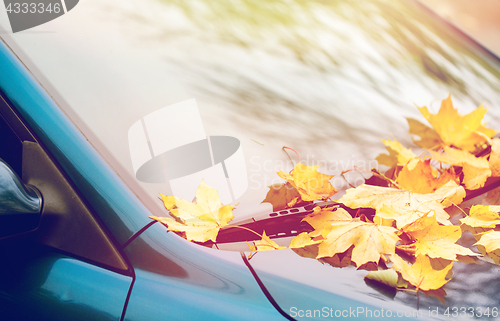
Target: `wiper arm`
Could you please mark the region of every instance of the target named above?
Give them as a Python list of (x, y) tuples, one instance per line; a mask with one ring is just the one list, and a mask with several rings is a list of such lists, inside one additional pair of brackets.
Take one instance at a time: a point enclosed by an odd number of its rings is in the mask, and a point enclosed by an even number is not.
[[(301, 221), (305, 216), (313, 212), (314, 208), (318, 206), (322, 208), (331, 208), (335, 210), (340, 207), (343, 208), (353, 216), (364, 214), (369, 217), (373, 217), (375, 210), (365, 208), (361, 209), (352, 209), (347, 207), (342, 204), (335, 202), (320, 202), (301, 207), (293, 208), (274, 212), (258, 217), (247, 219), (238, 223), (233, 224), (247, 229), (237, 228), (225, 228), (220, 230), (217, 239), (217, 244), (260, 240), (260, 238), (256, 233), (262, 235), (264, 231), (271, 238), (279, 238), (295, 236), (303, 232), (310, 232), (314, 229), (307, 223)], [(205, 244), (210, 247), (213, 244)], [(252, 233), (246, 229), (256, 232)]]

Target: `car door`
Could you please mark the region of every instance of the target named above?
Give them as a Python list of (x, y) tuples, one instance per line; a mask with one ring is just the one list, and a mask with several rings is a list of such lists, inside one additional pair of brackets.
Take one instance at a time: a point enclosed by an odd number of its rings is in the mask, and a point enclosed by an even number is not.
[[(40, 193), (42, 201), (41, 216), (37, 227), (32, 231), (7, 230), (0, 240), (0, 317), (5, 320), (121, 320), (132, 280), (132, 271), (120, 253), (113, 238), (89, 207), (87, 202), (50, 154), (21, 119), (12, 107), (12, 103), (0, 91), (0, 159), (21, 179), (23, 184), (34, 186)], [(0, 207), (5, 206), (6, 198), (1, 198)]]

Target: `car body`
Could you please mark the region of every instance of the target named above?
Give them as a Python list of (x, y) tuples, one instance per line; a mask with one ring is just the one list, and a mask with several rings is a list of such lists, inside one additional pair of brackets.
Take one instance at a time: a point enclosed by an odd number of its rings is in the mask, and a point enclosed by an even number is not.
[[(168, 215), (157, 198), (158, 193), (171, 194), (173, 184), (140, 182), (129, 145), (130, 129), (142, 119), (163, 108), (196, 97), (207, 137), (238, 137), (244, 154), (248, 178), (246, 192), (232, 204), (239, 202), (235, 215), (240, 221), (271, 216), (270, 204), (261, 204), (270, 185), (280, 181), (277, 170), (290, 170), (292, 163), (281, 150), (283, 145), (296, 149), (306, 164), (323, 164), (324, 171), (330, 173), (356, 167), (371, 169), (374, 157), (384, 149), (379, 139), (403, 136), (407, 130), (406, 117), (421, 118), (412, 103), (423, 105), (450, 92), (469, 109), (483, 101), (490, 107), (490, 126), (499, 125), (500, 64), (497, 57), (450, 25), (443, 22), (415, 1), (389, 1), (358, 2), (262, 3), (254, 12), (252, 2), (234, 1), (225, 3), (149, 1), (141, 6), (124, 0), (113, 13), (105, 2), (80, 3), (69, 13), (45, 26), (55, 32), (3, 34), (0, 49), (0, 73), (2, 149), (0, 156), (28, 186), (33, 186), (42, 194), (43, 208), (37, 229), (0, 239), (0, 314), (10, 320), (38, 319), (43, 320), (269, 320), (347, 317), (367, 320), (373, 317), (441, 318), (445, 309), (436, 299), (421, 297), (418, 311), (415, 295), (402, 293), (385, 295), (365, 284), (363, 272), (352, 269), (338, 269), (298, 256), (290, 250), (262, 252), (248, 260), (239, 243), (232, 252), (190, 243), (149, 218)], [(477, 267), (457, 266), (458, 273), (447, 288), (450, 307), (499, 306), (494, 265), (483, 264)], [(365, 178), (356, 174), (348, 176), (349, 182), (357, 185)], [(337, 176), (334, 186), (345, 190), (347, 183)], [(96, 25), (88, 30), (83, 26), (91, 22)], [(478, 272), (471, 277), (466, 276), (471, 269)]]

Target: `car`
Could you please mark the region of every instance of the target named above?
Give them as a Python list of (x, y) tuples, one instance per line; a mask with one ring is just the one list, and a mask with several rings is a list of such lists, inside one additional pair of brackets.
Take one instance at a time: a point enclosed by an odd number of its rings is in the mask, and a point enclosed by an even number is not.
[(123, 1), (112, 3), (97, 1), (82, 1), (65, 14), (45, 24), (17, 33), (11, 33), (5, 16), (1, 16), (0, 71), (0, 255), (0, 315), (7, 320), (302, 320), (332, 318), (372, 318), (441, 319), (451, 315), (472, 319), (479, 308), (497, 311), (500, 301), (496, 264), (455, 265), (453, 278), (446, 286), (446, 306), (431, 297), (373, 287), (364, 281), (365, 272), (351, 268), (338, 269), (299, 256), (289, 249), (261, 252), (248, 259), (250, 236), (232, 231), (214, 243), (202, 245), (187, 241), (150, 217), (169, 216), (158, 195), (178, 195), (190, 201), (201, 179), (218, 189), (223, 203), (236, 205), (234, 224), (265, 222), (258, 228), (274, 230), (275, 241), (285, 242), (298, 233), (296, 227), (311, 207), (299, 207), (275, 212), (269, 203), (262, 203), (271, 184), (284, 182), (275, 172), (291, 170), (299, 158), (285, 151), (296, 150), (302, 163), (320, 166), (320, 171), (336, 175), (331, 182), (339, 191), (364, 182), (368, 175), (348, 172), (347, 181), (338, 174), (350, 168), (380, 168), (374, 158), (384, 150), (381, 140), (396, 137), (408, 145), (406, 117), (423, 119), (415, 105), (424, 106), (452, 95), (456, 105), (466, 111), (482, 103), (490, 108), (486, 117), (490, 128), (500, 128), (500, 66), (498, 57), (416, 1), (241, 1)]

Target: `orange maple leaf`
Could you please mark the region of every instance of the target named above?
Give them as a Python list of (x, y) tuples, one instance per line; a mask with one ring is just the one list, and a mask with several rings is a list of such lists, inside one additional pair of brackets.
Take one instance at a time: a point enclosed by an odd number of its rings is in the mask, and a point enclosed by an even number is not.
[(278, 245), (278, 244), (269, 238), (264, 231), (262, 235), (262, 239), (257, 241), (254, 241), (254, 245), (247, 243), (251, 251), (250, 255), (248, 256), (249, 260), (256, 252), (262, 251), (266, 251), (282, 249), (286, 249), (288, 247)]
[(275, 184), (271, 185), (265, 199), (261, 202), (263, 203), (266, 202), (272, 204), (273, 208), (273, 211), (277, 211), (292, 207), (298, 204), (303, 203), (301, 196), (297, 189), (287, 182), (283, 184)]
[(466, 188), (470, 190), (477, 189), (484, 186), (487, 178), (491, 176), (492, 172), (491, 173), (490, 165), (486, 157), (477, 157), (465, 150), (461, 150), (445, 146), (443, 149), (445, 153), (430, 152), (432, 159), (448, 164), (462, 167), (464, 175), (463, 182)]
[(331, 184), (329, 181), (335, 175), (328, 175), (317, 172), (319, 165), (314, 166), (310, 166), (300, 163), (298, 163), (294, 168), (291, 174), (281, 171), (277, 172), (280, 177), (288, 181), (299, 193), (303, 201), (323, 200), (327, 199), (336, 193), (337, 191)]
[(419, 290), (423, 290), (425, 291), (439, 289), (450, 280), (446, 278), (453, 265), (451, 261), (441, 269), (438, 270), (433, 268), (430, 258), (425, 255), (418, 255), (414, 263), (410, 265), (397, 255), (392, 255), (390, 259), (393, 263), (392, 268), (401, 273), (402, 277)]
[(491, 176), (496, 177), (500, 176), (500, 138), (495, 138), (491, 140), (491, 151), (489, 161), (490, 168), (492, 173)]
[(458, 260), (457, 255), (474, 257), (478, 255), (470, 250), (456, 243), (462, 234), (461, 230), (459, 226), (442, 226), (437, 223), (435, 216), (425, 216), (418, 219), (414, 222), (402, 228), (402, 231), (411, 236), (414, 241), (409, 247), (413, 249), (416, 256), (422, 255), (426, 255), (432, 258), (439, 258), (456, 261)]
[(443, 100), (438, 114), (431, 114), (425, 106), (418, 109), (432, 126), (435, 131), (439, 136), (442, 143), (448, 146), (454, 146), (472, 152), (476, 150), (478, 146), (482, 145), (495, 135), (496, 131), (483, 126), (481, 122), (487, 110), (481, 104), (477, 109), (466, 115), (460, 115), (452, 105), (451, 95)]
[(441, 140), (437, 132), (433, 129), (424, 124), (417, 120), (410, 118), (406, 118), (409, 126), (409, 135), (416, 135), (420, 137), (420, 140), (416, 140), (416, 139), (412, 137), (412, 141), (418, 146), (425, 149), (432, 149), (436, 147), (441, 145)]
[(348, 221), (352, 220), (352, 216), (345, 210), (341, 208), (321, 208), (317, 206), (314, 208), (313, 212), (304, 217), (303, 221), (308, 223), (316, 230), (310, 233), (312, 237), (322, 235), (323, 230), (329, 230), (331, 226), (331, 223), (338, 221)]
[(491, 258), (496, 264), (500, 264), (500, 232), (498, 231), (491, 230), (484, 233), (479, 234), (480, 238), (476, 244), (477, 248), (482, 254)]
[(385, 260), (384, 254), (395, 254), (395, 244), (401, 239), (397, 235), (397, 229), (390, 227), (361, 221), (357, 218), (342, 220), (331, 220), (329, 226), (323, 228), (322, 235), (324, 239), (319, 245), (317, 258), (319, 259), (333, 256), (346, 251), (353, 245), (351, 261), (355, 263), (358, 268), (370, 262), (378, 263), (380, 259)]
[(235, 206), (231, 205), (223, 205), (220, 201), (217, 190), (210, 187), (203, 180), (196, 191), (196, 200), (192, 203), (178, 198), (174, 196), (167, 196), (160, 194), (164, 203), (165, 207), (173, 218), (169, 217), (161, 217), (151, 216), (151, 218), (160, 222), (166, 226), (168, 230), (180, 232), (183, 232), (187, 240), (198, 242), (205, 242), (209, 240), (215, 242), (220, 228), (227, 225), (234, 217), (231, 213)]
[(456, 183), (460, 183), (458, 175), (455, 174), (453, 168), (445, 170), (438, 176), (435, 174), (439, 173), (430, 165), (430, 160), (426, 160), (424, 161), (420, 160), (414, 164), (405, 166), (404, 166), (400, 172), (396, 180), (400, 188), (414, 192), (424, 194), (431, 193), (451, 180), (455, 181)]
[(449, 214), (443, 209), (453, 204), (459, 204), (465, 196), (465, 190), (452, 181), (450, 181), (432, 193), (425, 194), (415, 193), (410, 191), (384, 187), (372, 186), (364, 184), (354, 188), (348, 189), (343, 197), (338, 201), (349, 207), (354, 208), (367, 207), (376, 209), (376, 214), (374, 222), (379, 223), (378, 219), (395, 220), (398, 229), (414, 221), (420, 217), (427, 216), (429, 212), (436, 216), (438, 222), (444, 225), (452, 225), (449, 221)]
[(389, 154), (381, 154), (376, 157), (376, 159), (380, 164), (385, 165), (390, 167), (397, 166), (404, 166), (417, 157), (411, 150), (405, 147), (398, 141), (385, 140), (381, 139), (385, 146)]
[(491, 229), (495, 228), (498, 225), (500, 225), (500, 206), (473, 205), (471, 208), (468, 216), (460, 220), (461, 224), (463, 224), (472, 227), (490, 228)]

